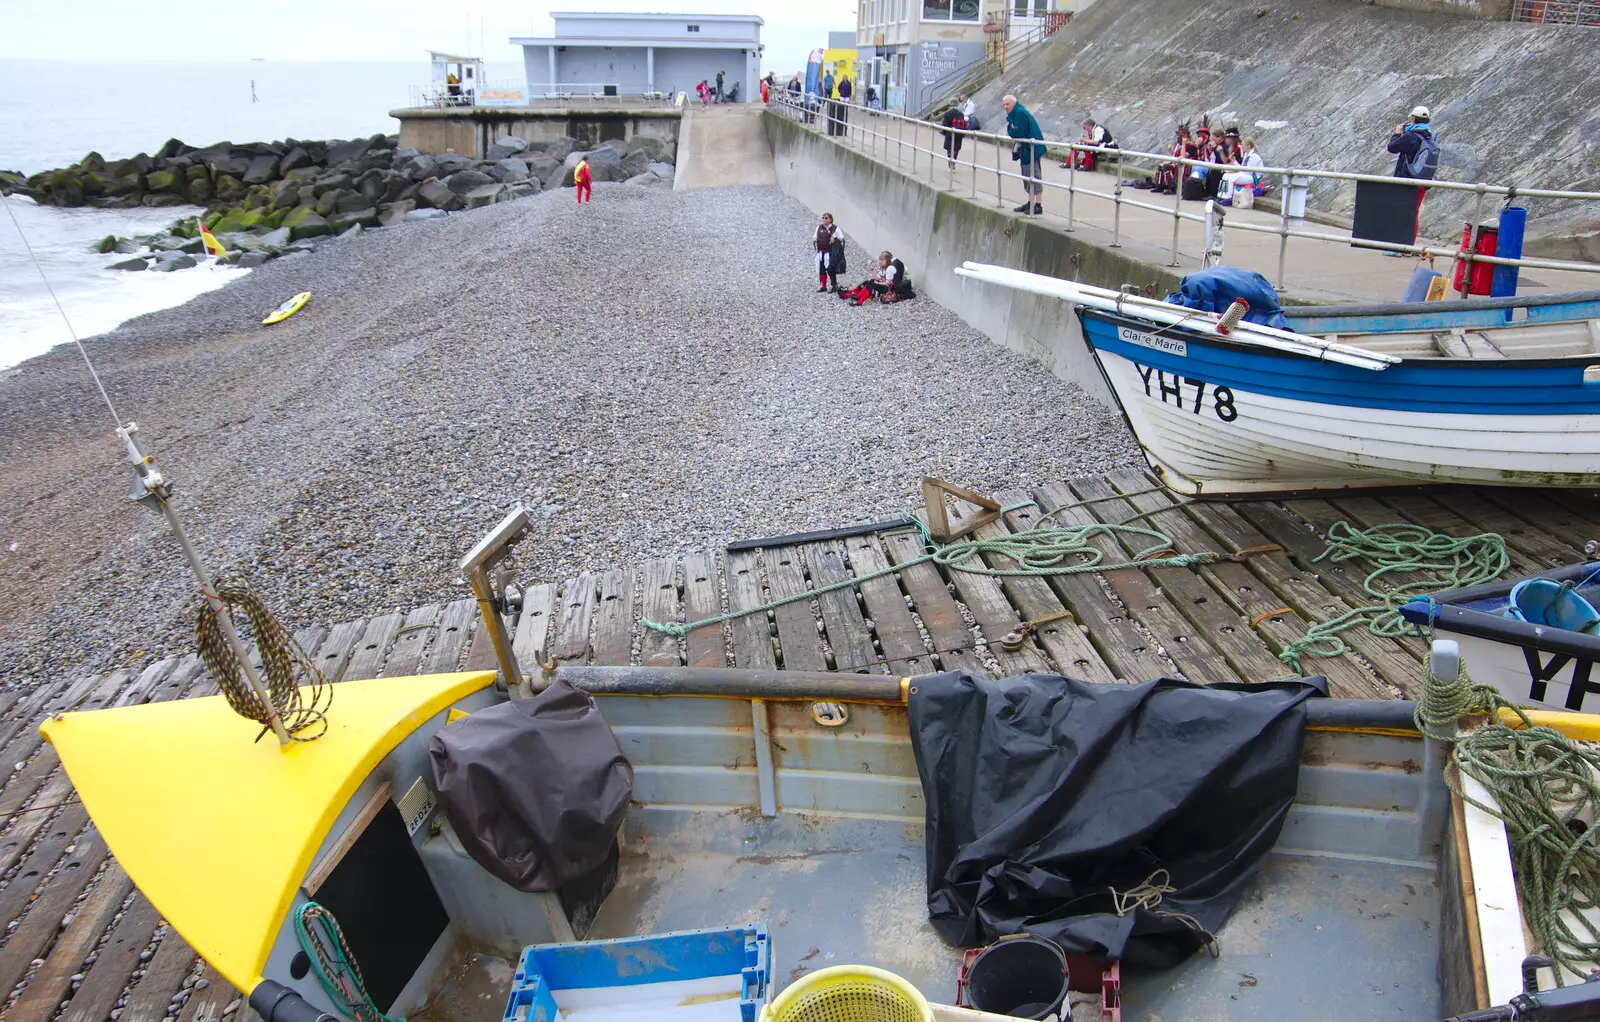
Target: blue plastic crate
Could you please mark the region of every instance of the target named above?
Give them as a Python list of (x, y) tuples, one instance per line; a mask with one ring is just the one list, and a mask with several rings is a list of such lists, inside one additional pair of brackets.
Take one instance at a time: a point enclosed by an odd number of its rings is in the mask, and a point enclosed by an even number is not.
[[(558, 1007), (561, 992), (586, 991), (583, 1006), (569, 1013), (582, 1017), (610, 1017), (603, 1002), (609, 990), (619, 993), (619, 1011), (628, 1012), (627, 1004), (652, 993), (642, 988), (660, 984), (683, 984), (720, 977), (738, 980), (737, 1002), (731, 993), (714, 998), (688, 997), (682, 1001), (684, 1018), (732, 1017), (736, 1003), (739, 1022), (755, 1022), (761, 1006), (770, 999), (771, 946), (767, 926), (760, 924), (742, 927), (703, 929), (616, 939), (529, 946), (521, 955), (504, 1015), (505, 1022), (554, 1022), (567, 1017)], [(656, 1017), (671, 1017), (673, 1010), (656, 1010)]]

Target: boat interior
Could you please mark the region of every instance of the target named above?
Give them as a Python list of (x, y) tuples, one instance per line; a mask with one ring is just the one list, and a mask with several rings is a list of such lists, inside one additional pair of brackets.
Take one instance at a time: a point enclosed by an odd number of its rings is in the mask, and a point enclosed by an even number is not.
[[(503, 1017), (520, 954), (527, 946), (756, 923), (770, 933), (774, 989), (830, 964), (870, 965), (901, 976), (938, 1004), (953, 1004), (962, 952), (943, 943), (928, 920), (923, 798), (902, 701), (882, 698), (885, 679), (861, 677), (858, 696), (837, 685), (821, 699), (756, 688), (596, 693), (600, 710), (634, 768), (634, 786), (613, 859), (557, 892), (529, 893), (510, 887), (473, 861), (439, 806), (429, 768), (428, 743), (441, 727), (508, 698), (489, 672), (343, 683), (325, 737), (281, 753), (216, 697), (69, 715), (45, 725), (118, 858), (167, 918), (242, 990), (275, 980), (324, 1011), (333, 1009), (295, 935), (294, 909), (313, 899), (336, 915), (376, 1005), (417, 1022), (485, 1022)], [(1122, 970), (1122, 1006), (1132, 1019), (1442, 1018), (1451, 962), (1466, 961), (1441, 864), (1451, 802), (1440, 777), (1441, 752), (1411, 730), (1408, 702), (1310, 701), (1297, 801), (1272, 854), (1221, 931), (1219, 957), (1200, 954), (1169, 971)], [(202, 767), (234, 780), (209, 809), (231, 855), (175, 867), (163, 834), (190, 818), (194, 786), (174, 783)], [(90, 767), (112, 734), (139, 736), (125, 754), (157, 758), (138, 781)], [(120, 805), (133, 793), (168, 790), (182, 792), (167, 804)], [(197, 737), (178, 746), (164, 740), (176, 727)]]
[(1406, 357), (1431, 357), (1461, 359), (1548, 359), (1600, 355), (1600, 318), (1564, 322), (1406, 330), (1397, 332), (1333, 333), (1325, 335), (1328, 340), (1384, 354)]

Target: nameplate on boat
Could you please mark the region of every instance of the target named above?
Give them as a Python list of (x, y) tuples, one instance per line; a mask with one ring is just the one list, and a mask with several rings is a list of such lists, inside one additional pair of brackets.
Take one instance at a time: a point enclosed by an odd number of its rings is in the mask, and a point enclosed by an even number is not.
[(1187, 344), (1185, 340), (1152, 334), (1148, 332), (1121, 325), (1118, 329), (1118, 338), (1125, 342), (1180, 356), (1187, 356)]
[(428, 819), (436, 805), (435, 797), (420, 775), (403, 797), (397, 800), (397, 806), (406, 825), (409, 834), (413, 835)]

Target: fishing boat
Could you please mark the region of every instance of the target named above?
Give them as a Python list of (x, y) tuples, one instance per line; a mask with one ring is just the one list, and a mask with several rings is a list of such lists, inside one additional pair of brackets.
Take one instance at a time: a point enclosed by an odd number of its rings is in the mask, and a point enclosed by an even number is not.
[[(968, 262), (957, 273), (984, 282), (1062, 299), (1074, 305), (1087, 343), (1151, 467), (1169, 489), (1188, 495), (1220, 496), (1436, 483), (1561, 487), (1600, 486), (1600, 319), (1532, 319), (1540, 306), (1524, 306), (1525, 320), (1490, 326), (1468, 321), (1474, 309), (1445, 310), (1461, 324), (1436, 326), (1426, 318), (1327, 315), (1307, 318), (1307, 326), (1344, 325), (1353, 331), (1323, 338), (1246, 321), (1229, 325), (1220, 314), (1005, 268)], [(1553, 304), (1548, 315), (1587, 315), (1591, 302)], [(1504, 307), (1486, 313), (1504, 318)]]
[[(465, 559), (500, 670), (361, 681), (299, 692), (315, 728), (272, 743), (285, 718), (245, 719), (226, 695), (55, 715), (42, 726), (117, 861), (172, 926), (271, 1022), (406, 1016), (416, 1022), (660, 1019), (786, 1022), (866, 1017), (827, 1010), (827, 997), (900, 997), (910, 1013), (870, 1017), (980, 1022), (1067, 1012), (1070, 988), (1094, 991), (1083, 1006), (1097, 1018), (1270, 1019), (1344, 1016), (1431, 1018), (1503, 1004), (1524, 991), (1521, 944), (1502, 933), (1516, 912), (1497, 901), (1511, 868), (1504, 827), (1450, 796), (1443, 781), (1444, 747), (1416, 731), (1411, 702), (1316, 699), (1316, 680), (1263, 686), (1097, 685), (1037, 675), (994, 682), (958, 674), (911, 677), (685, 668), (543, 666), (524, 676), (504, 638), (519, 626), (488, 574), (529, 526), (516, 512)], [(960, 896), (947, 839), (999, 804), (1004, 822), (976, 836), (979, 845), (1015, 823), (1010, 794), (1056, 776), (1056, 756), (1115, 781), (1102, 797), (1025, 792), (1041, 811), (1025, 843), (1014, 835), (1005, 861), (1020, 868), (1063, 813), (1089, 813), (1101, 822), (1067, 835), (1081, 845), (1122, 822), (1170, 816), (1174, 804), (1147, 789), (1177, 783), (1233, 806), (1254, 804), (1229, 770), (1251, 771), (1287, 754), (1289, 770), (1266, 770), (1246, 787), (1282, 793), (1266, 816), (1235, 834), (1208, 810), (1206, 868), (1231, 907), (1210, 933), (1194, 919), (1189, 876), (1151, 880), (1128, 906), (1115, 886), (1078, 897), (1119, 903), (1104, 939), (1129, 941), (1150, 923), (1163, 969), (1123, 967), (1077, 950), (1025, 978), (1048, 988), (1025, 1006), (970, 1003), (984, 954), (1051, 943), (1030, 937), (963, 952), (939, 909)], [(559, 822), (538, 846), (509, 840), (505, 821), (530, 804)], [(1169, 726), (1206, 722), (1181, 742), (1106, 725), (1105, 709)], [(1150, 836), (1114, 851), (1122, 873), (1175, 853)], [(1047, 932), (1074, 914), (1057, 889), (1053, 902), (1031, 902), (1029, 929)], [(1041, 874), (1029, 866), (979, 899), (991, 916)], [(529, 765), (520, 724), (545, 714), (548, 730), (533, 744), (551, 759)], [(596, 857), (575, 847), (603, 819), (616, 822)], [(997, 750), (971, 736), (1010, 730), (1023, 744)], [(525, 884), (524, 875), (570, 866), (560, 884)], [(970, 778), (986, 778), (1007, 795), (973, 799)], [(1207, 744), (1232, 730), (1244, 759)], [(1591, 738), (1585, 718), (1548, 717)], [(1131, 785), (1128, 763), (1160, 776)], [(1177, 814), (1203, 806), (1184, 795)]]
[(1400, 613), (1412, 623), (1458, 640), (1476, 681), (1493, 686), (1515, 704), (1600, 714), (1600, 671), (1600, 618), (1594, 606), (1600, 599), (1600, 562), (1588, 562), (1534, 575), (1441, 592), (1403, 604)]

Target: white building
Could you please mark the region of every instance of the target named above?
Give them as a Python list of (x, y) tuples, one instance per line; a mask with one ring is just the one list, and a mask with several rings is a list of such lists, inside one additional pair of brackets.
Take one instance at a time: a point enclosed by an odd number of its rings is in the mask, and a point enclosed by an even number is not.
[(561, 93), (614, 95), (673, 94), (686, 91), (693, 98), (696, 85), (703, 80), (714, 87), (717, 72), (725, 72), (725, 89), (730, 92), (737, 86), (737, 98), (744, 103), (759, 98), (762, 17), (751, 15), (705, 15), (601, 13), (552, 13), (556, 34), (549, 38), (511, 38), (512, 45), (522, 45), (530, 100)]

